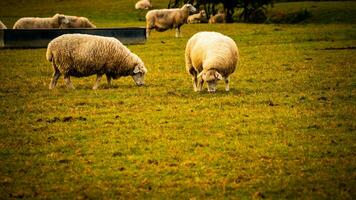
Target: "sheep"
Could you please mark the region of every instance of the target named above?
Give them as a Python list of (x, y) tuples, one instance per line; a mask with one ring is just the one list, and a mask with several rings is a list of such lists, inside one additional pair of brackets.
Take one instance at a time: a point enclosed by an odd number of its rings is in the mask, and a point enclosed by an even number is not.
[[(208, 83), (208, 92), (215, 92), (216, 90), (217, 81), (224, 79), (225, 83), (225, 90), (229, 92), (229, 75), (235, 71), (239, 58), (239, 52), (237, 47), (234, 41), (230, 38), (220, 33), (214, 32), (199, 32), (194, 35), (188, 40), (185, 51), (185, 57), (186, 69), (188, 73), (192, 76), (193, 82), (194, 91), (198, 92), (202, 90), (204, 81)], [(198, 83), (198, 78), (199, 79), (199, 86)]]
[(153, 7), (152, 4), (151, 0), (142, 0), (138, 1), (135, 5), (135, 9), (147, 9), (145, 10), (150, 9)]
[(97, 76), (93, 89), (97, 89), (103, 74), (106, 74), (108, 85), (111, 86), (111, 78), (116, 79), (122, 76), (132, 76), (135, 83), (139, 86), (144, 85), (144, 77), (147, 72), (147, 70), (142, 60), (137, 55), (133, 53), (116, 38), (90, 35), (86, 34), (64, 34), (52, 40), (48, 45), (46, 55), (46, 59), (51, 62), (54, 70), (52, 79), (49, 85), (49, 89), (53, 89), (55, 86), (60, 75), (63, 74), (66, 86), (71, 89), (75, 89), (70, 80), (70, 76), (79, 77), (84, 77), (96, 74)]
[(199, 13), (195, 14), (189, 16), (187, 20), (187, 23), (191, 24), (194, 23), (200, 23), (208, 21), (206, 19), (206, 12), (203, 10), (202, 9)]
[(63, 28), (63, 27), (68, 25), (69, 21), (64, 14), (55, 14), (53, 17), (47, 18), (27, 17), (21, 18), (14, 24), (13, 29), (38, 29)]
[(0, 29), (7, 29), (7, 28), (0, 20)]
[(69, 21), (70, 22), (63, 27), (68, 28), (96, 28), (96, 26), (89, 21), (88, 18), (84, 17), (73, 16), (65, 15), (66, 17)]
[(219, 23), (225, 23), (226, 21), (226, 16), (224, 12), (219, 12), (219, 13), (213, 16), (211, 14), (210, 20), (209, 18), (209, 22), (210, 24)]
[(148, 39), (151, 30), (154, 29), (161, 32), (174, 28), (176, 29), (176, 37), (180, 37), (180, 28), (183, 24), (187, 22), (187, 17), (188, 19), (189, 14), (196, 12), (196, 8), (194, 7), (190, 4), (186, 4), (180, 8), (172, 9), (158, 9), (147, 12), (146, 17), (146, 35)]

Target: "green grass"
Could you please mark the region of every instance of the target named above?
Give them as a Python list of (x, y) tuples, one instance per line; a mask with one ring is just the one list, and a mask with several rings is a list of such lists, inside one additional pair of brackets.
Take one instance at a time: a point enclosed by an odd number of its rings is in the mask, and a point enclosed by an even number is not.
[(267, 9), (267, 14), (271, 21), (282, 20), (288, 16), (288, 14), (299, 12), (306, 10), (311, 13), (311, 16), (300, 22), (305, 23), (327, 24), (332, 23), (343, 23), (356, 24), (356, 1), (329, 1), (323, 2), (307, 1), (305, 2), (297, 2), (279, 3), (275, 3), (274, 6)]
[[(257, 199), (355, 199), (356, 190), (355, 132), (356, 126), (356, 59), (355, 55), (356, 39), (355, 25), (347, 23), (341, 24), (324, 24), (283, 25), (263, 24), (183, 25), (182, 30), (183, 38), (174, 38), (174, 30), (161, 33), (154, 32), (145, 45), (130, 45), (130, 49), (141, 57), (148, 69), (145, 87), (136, 87), (129, 77), (113, 81), (113, 88), (108, 88), (104, 80), (97, 91), (91, 89), (96, 77), (72, 78), (77, 90), (67, 90), (61, 78), (55, 90), (47, 90), (53, 69), (45, 58), (45, 49), (0, 50), (0, 196), (4, 199), (20, 198), (55, 199)], [(240, 50), (241, 60), (237, 70), (231, 77), (231, 92), (224, 92), (223, 82), (219, 84), (218, 93), (194, 93), (190, 77), (184, 68), (184, 50), (187, 40), (195, 33), (202, 30), (218, 31), (230, 36), (236, 41)], [(81, 1), (72, 6), (67, 5), (72, 1), (55, 1), (64, 3), (63, 7), (74, 11), (76, 7), (84, 6), (82, 15), (89, 14), (99, 27), (145, 24), (137, 20), (138, 12), (122, 23), (119, 19), (126, 14), (115, 11), (110, 1), (97, 1), (98, 5), (108, 8), (107, 18), (90, 4), (85, 7)], [(16, 14), (3, 14), (8, 23), (14, 20), (16, 15), (36, 14), (40, 9), (34, 6)], [(2, 7), (0, 13), (10, 13), (12, 7)], [(121, 1), (122, 5), (131, 5), (126, 1)]]

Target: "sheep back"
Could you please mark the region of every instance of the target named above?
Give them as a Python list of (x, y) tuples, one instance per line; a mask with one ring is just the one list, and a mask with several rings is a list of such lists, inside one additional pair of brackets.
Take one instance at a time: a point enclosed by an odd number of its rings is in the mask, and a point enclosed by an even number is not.
[(226, 77), (235, 71), (237, 63), (239, 58), (239, 54), (238, 49), (235, 42), (230, 38), (222, 34), (215, 32), (200, 32), (192, 36), (189, 40), (188, 40), (185, 53), (186, 66), (188, 73), (192, 66), (198, 72), (205, 70), (214, 69), (218, 71), (221, 75)]
[(150, 28), (154, 28), (158, 31), (164, 31), (170, 29), (179, 27), (185, 23), (186, 23), (187, 19), (189, 15), (189, 10), (184, 9), (180, 8), (175, 8), (177, 9), (158, 9), (147, 12), (146, 17), (147, 27)]
[(79, 77), (88, 76), (95, 74), (107, 74), (114, 78), (131, 75), (134, 68), (137, 64), (143, 65), (143, 63), (139, 57), (133, 53), (118, 40), (114, 38), (82, 34), (66, 34), (56, 38), (49, 43), (46, 54), (47, 60), (52, 62), (62, 74)]
[(135, 9), (150, 9), (152, 8), (152, 4), (151, 4), (150, 0), (142, 0), (138, 1), (135, 5)]
[(96, 26), (92, 23), (90, 22), (88, 18), (85, 17), (71, 16), (66, 15), (67, 19), (68, 17), (69, 22), (66, 26), (65, 28), (96, 28)]
[(224, 13), (219, 13), (213, 16), (209, 19), (209, 23), (225, 23), (226, 20), (224, 19), (226, 18)]
[(47, 29), (54, 28), (60, 28), (61, 25), (67, 23), (69, 23), (68, 22), (67, 18), (63, 15), (59, 14), (57, 14), (52, 17), (47, 18), (29, 17), (25, 17), (21, 18), (17, 21), (15, 23), (13, 27), (13, 29), (44, 29), (49, 28)]
[(192, 24), (193, 23), (201, 23), (206, 21), (206, 15), (204, 10), (200, 11), (199, 13), (191, 15), (188, 17), (187, 22)]

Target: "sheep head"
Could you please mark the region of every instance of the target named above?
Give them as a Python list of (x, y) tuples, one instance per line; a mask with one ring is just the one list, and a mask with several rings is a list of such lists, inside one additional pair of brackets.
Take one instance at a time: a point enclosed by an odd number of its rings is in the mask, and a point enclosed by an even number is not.
[(215, 69), (211, 69), (206, 71), (204, 69), (198, 76), (199, 79), (201, 77), (203, 81), (207, 82), (208, 88), (208, 92), (215, 92), (217, 87), (217, 83), (218, 81), (223, 79), (222, 75), (216, 70)]
[(61, 14), (57, 14), (59, 13), (55, 14), (52, 18), (56, 20), (58, 22), (59, 28), (68, 28), (69, 24), (70, 24), (69, 20), (65, 15)]
[(185, 4), (181, 9), (188, 10), (189, 14), (195, 13), (197, 10), (193, 5), (189, 4)]
[(205, 10), (201, 10), (200, 12), (200, 16), (204, 18), (208, 17), (207, 16)]
[(135, 67), (134, 65), (133, 73), (132, 77), (137, 86), (141, 86), (144, 85), (144, 77), (147, 72), (147, 70), (142, 61), (138, 56), (134, 55), (136, 58)]

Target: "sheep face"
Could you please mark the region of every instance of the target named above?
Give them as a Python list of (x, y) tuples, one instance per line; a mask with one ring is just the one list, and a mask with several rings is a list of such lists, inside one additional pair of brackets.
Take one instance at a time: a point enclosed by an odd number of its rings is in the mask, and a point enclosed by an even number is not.
[(202, 18), (206, 18), (207, 16), (205, 11), (203, 10), (200, 11), (200, 15)]
[(186, 4), (181, 8), (186, 9), (189, 11), (189, 14), (195, 13), (197, 11), (195, 7), (190, 4)]
[(132, 77), (137, 86), (141, 86), (144, 85), (144, 77), (147, 72), (147, 70), (143, 64), (137, 64), (134, 69)]
[(215, 70), (207, 70), (209, 71), (204, 71), (199, 74), (198, 77), (201, 76), (202, 80), (206, 82), (207, 82), (208, 90), (208, 92), (215, 92), (217, 87), (217, 83), (218, 81), (223, 79), (222, 75), (218, 72)]
[(65, 15), (61, 14), (56, 14), (53, 18), (57, 19), (58, 21), (59, 26), (60, 28), (64, 28), (68, 27), (70, 22), (69, 21), (67, 17)]

